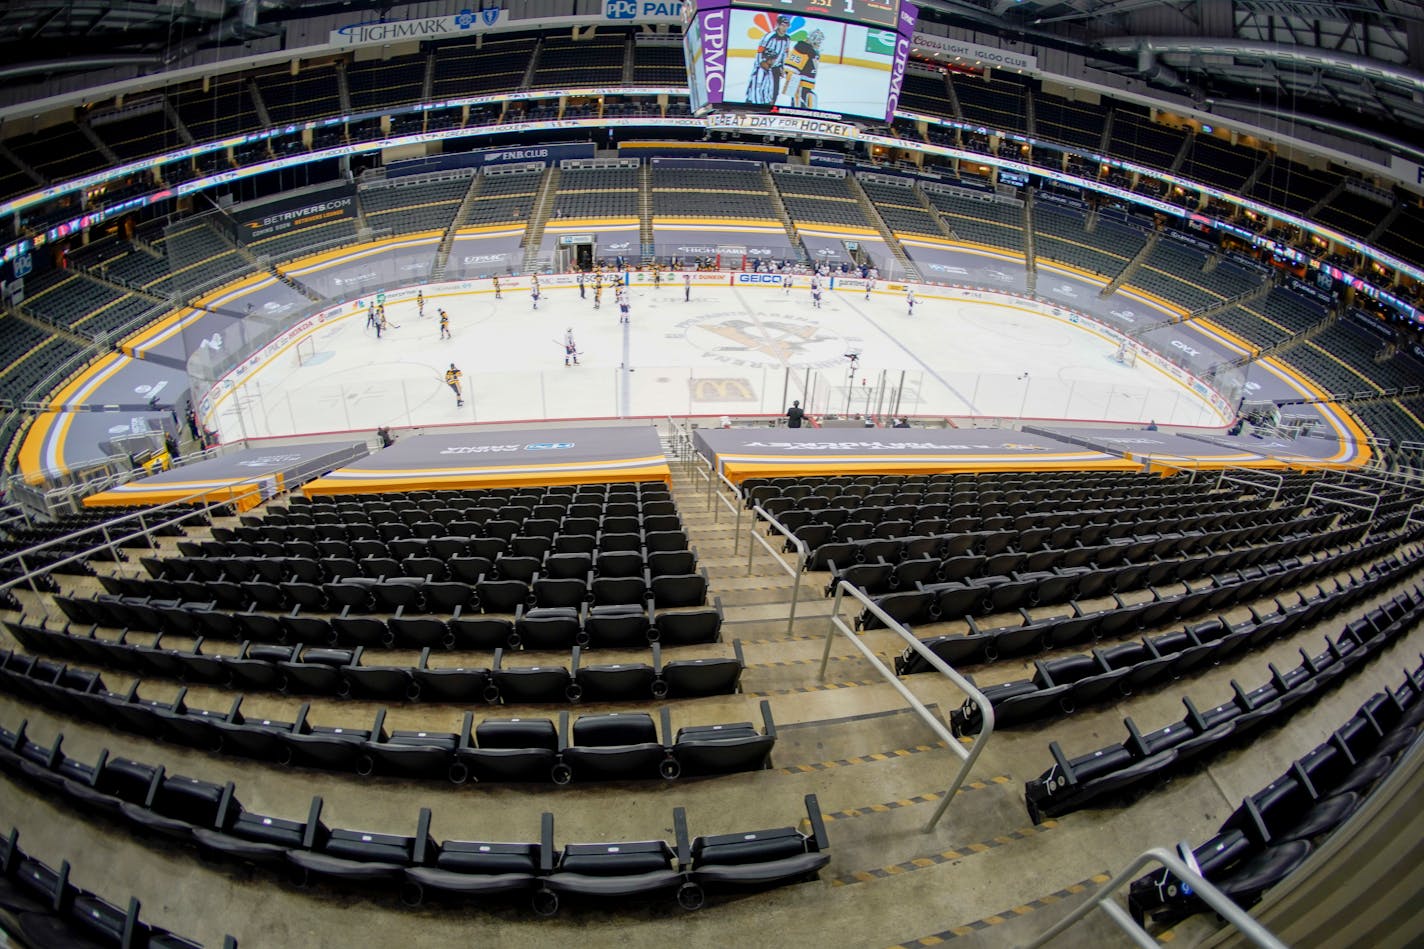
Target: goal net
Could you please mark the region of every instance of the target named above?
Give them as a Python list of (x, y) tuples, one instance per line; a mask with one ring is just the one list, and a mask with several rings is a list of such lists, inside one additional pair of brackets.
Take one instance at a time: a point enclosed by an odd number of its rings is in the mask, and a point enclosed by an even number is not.
[(295, 360), (297, 366), (303, 366), (307, 365), (313, 361), (316, 353), (314, 336), (307, 336), (297, 341), (295, 348)]
[(1120, 364), (1128, 367), (1135, 366), (1137, 355), (1135, 349), (1125, 342), (1119, 345), (1112, 359)]

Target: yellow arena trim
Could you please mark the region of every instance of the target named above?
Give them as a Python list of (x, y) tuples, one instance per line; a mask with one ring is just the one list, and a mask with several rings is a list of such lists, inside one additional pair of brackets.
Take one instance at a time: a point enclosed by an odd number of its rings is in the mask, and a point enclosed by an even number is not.
[(545, 224), (544, 232), (555, 232), (579, 230), (587, 228), (635, 228), (639, 226), (639, 218), (631, 217), (607, 218), (557, 218), (557, 224)]
[(651, 150), (708, 151), (712, 150), (723, 151), (756, 152), (779, 155), (788, 155), (790, 150), (785, 147), (762, 145), (704, 142), (626, 142), (619, 144), (619, 151), (632, 149), (642, 151)]
[(297, 259), (281, 265), (285, 273), (298, 275), (315, 269), (319, 269), (319, 265), (364, 257), (394, 246), (419, 245), (429, 243), (438, 243), (443, 237), (443, 232), (435, 231), (416, 235), (403, 235), (369, 243), (348, 245), (341, 248)]
[(1067, 263), (1055, 261), (1039, 261), (1037, 265), (1039, 269), (1051, 271), (1055, 270), (1081, 278), (1093, 283), (1100, 287), (1106, 286), (1109, 281), (1101, 275), (1077, 267)]
[(1123, 293), (1125, 296), (1134, 297), (1148, 304), (1153, 305), (1171, 314), (1175, 315), (1180, 319), (1184, 319), (1189, 316), (1189, 312), (1176, 305), (1171, 303), (1156, 295), (1131, 285), (1124, 285), (1119, 288), (1119, 292)]

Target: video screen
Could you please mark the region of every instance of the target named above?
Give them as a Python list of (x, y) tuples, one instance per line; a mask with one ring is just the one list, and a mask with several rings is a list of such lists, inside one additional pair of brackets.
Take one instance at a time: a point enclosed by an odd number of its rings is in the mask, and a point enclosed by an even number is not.
[(898, 37), (894, 30), (776, 12), (734, 9), (727, 14), (725, 81), (722, 100), (726, 104), (768, 108), (783, 107), (845, 114), (881, 120), (885, 118), (892, 85)]

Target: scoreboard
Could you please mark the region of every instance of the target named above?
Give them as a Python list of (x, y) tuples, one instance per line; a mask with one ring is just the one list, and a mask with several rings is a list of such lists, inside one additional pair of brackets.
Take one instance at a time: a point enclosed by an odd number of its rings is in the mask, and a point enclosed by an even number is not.
[(683, 0), (684, 42), (693, 111), (697, 116), (726, 110), (808, 114), (820, 118), (851, 117), (881, 122), (891, 122), (898, 101), (918, 10), (909, 0)]
[(847, 21), (892, 29), (896, 27), (900, 4), (899, 0), (732, 0), (731, 6), (771, 10), (787, 14)]

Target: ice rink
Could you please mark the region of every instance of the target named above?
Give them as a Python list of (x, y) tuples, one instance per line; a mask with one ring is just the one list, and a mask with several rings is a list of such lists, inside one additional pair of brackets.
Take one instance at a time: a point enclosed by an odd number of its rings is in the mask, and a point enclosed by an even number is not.
[[(789, 293), (779, 287), (693, 286), (687, 303), (681, 283), (631, 289), (631, 322), (621, 325), (612, 293), (605, 290), (601, 310), (572, 287), (546, 287), (536, 312), (525, 279), (505, 283), (502, 300), (483, 290), (428, 296), (423, 319), (412, 300), (387, 304), (390, 329), (378, 340), (361, 311), (329, 321), (261, 364), (218, 400), (211, 421), (225, 439), (348, 430), (538, 419), (782, 414), (791, 399), (800, 399), (813, 415), (896, 414), (974, 419), (1063, 419), (1217, 427), (1225, 422), (1198, 394), (1143, 360), (1130, 367), (1115, 360), (1116, 345), (1094, 328), (1007, 302), (978, 301), (920, 293), (911, 317), (902, 290), (877, 289), (866, 299), (862, 289), (826, 291), (822, 308), (814, 309), (804, 276)], [(463, 374), (463, 408), (442, 377), (452, 361)], [(571, 328), (580, 351), (578, 366), (564, 367), (563, 337)], [(441, 306), (449, 313), (453, 339), (440, 340), (436, 311)]]

